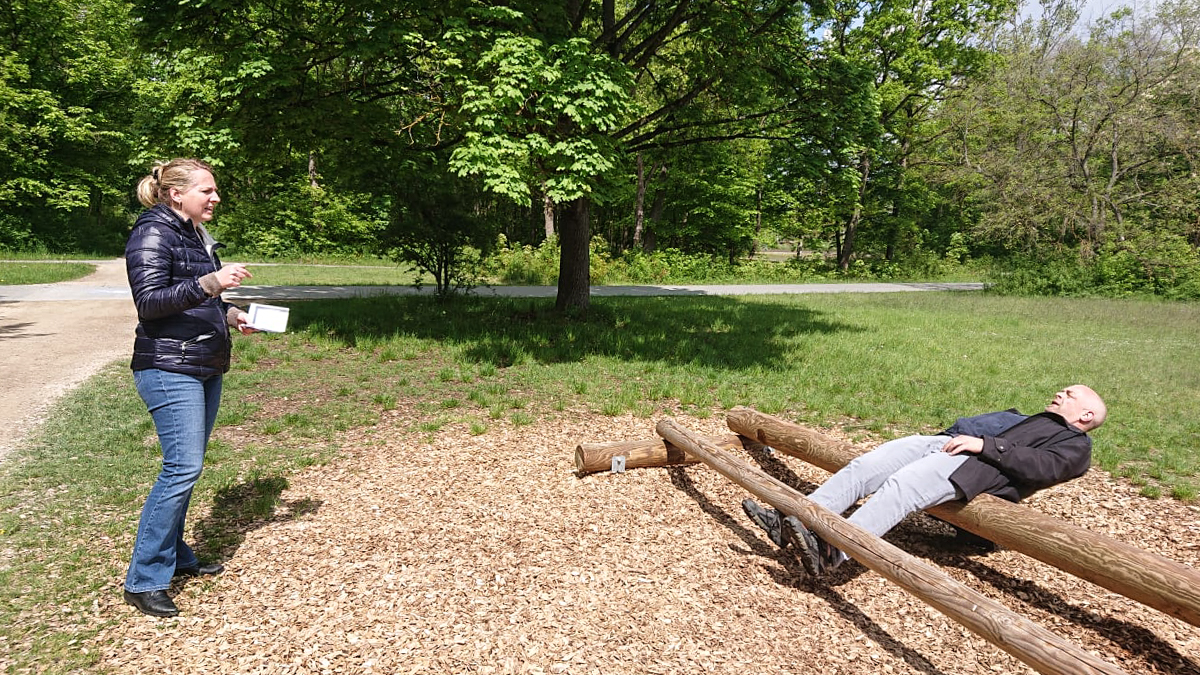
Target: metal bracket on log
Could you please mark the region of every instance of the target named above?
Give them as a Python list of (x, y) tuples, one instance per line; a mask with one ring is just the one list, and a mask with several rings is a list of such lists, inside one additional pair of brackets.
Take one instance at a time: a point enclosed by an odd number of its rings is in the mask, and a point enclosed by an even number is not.
[(611, 473), (624, 473), (626, 466), (626, 457), (619, 455), (612, 457), (611, 464)]
[(1125, 671), (1063, 639), (1047, 629), (959, 582), (940, 569), (926, 563), (811, 501), (787, 485), (668, 419), (663, 419), (656, 427), (658, 434), (668, 441), (684, 449), (715, 470), (782, 512), (796, 516), (819, 536), (986, 640), (1042, 673), (1047, 675), (1118, 674)]

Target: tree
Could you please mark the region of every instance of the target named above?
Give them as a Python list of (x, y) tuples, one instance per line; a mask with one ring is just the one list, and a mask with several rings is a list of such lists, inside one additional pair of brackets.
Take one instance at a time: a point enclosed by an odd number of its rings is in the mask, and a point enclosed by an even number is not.
[(1163, 3), (1149, 19), (1137, 17), (1127, 8), (1095, 23), (1086, 39), (1078, 34), (1076, 4), (1055, 5), (1047, 18), (1015, 25), (1000, 44), (1007, 61), (993, 76), (973, 87), (969, 97), (946, 109), (947, 123), (954, 129), (958, 144), (943, 148), (944, 157), (954, 157), (957, 168), (948, 178), (970, 186), (971, 200), (982, 212), (978, 230), (983, 236), (1029, 251), (1045, 243), (1061, 246), (1079, 246), (1086, 257), (1108, 241), (1131, 238), (1144, 229), (1169, 229), (1180, 235), (1197, 219), (1197, 160), (1200, 150), (1197, 89), (1200, 79), (1196, 50), (1200, 43), (1200, 6), (1193, 2)]
[(128, 131), (131, 110), (136, 107), (133, 83), (138, 73), (132, 49), (131, 24), (125, 3), (96, 0), (80, 3), (57, 0), (39, 0), (10, 5), (0, 15), (0, 248), (44, 247), (53, 250), (119, 250), (128, 221), (130, 170), (126, 163), (131, 143)]
[(888, 254), (893, 250), (903, 222), (916, 220), (901, 213), (905, 205), (914, 203), (914, 195), (905, 194), (910, 159), (928, 137), (925, 130), (933, 108), (957, 91), (987, 64), (987, 54), (977, 39), (981, 31), (998, 22), (1015, 8), (1011, 0), (976, 2), (969, 0), (876, 0), (870, 3), (834, 2), (831, 20), (819, 26), (829, 34), (824, 48), (858, 67), (855, 72), (869, 74), (875, 99), (875, 124), (860, 124), (861, 137), (844, 138), (830, 155), (843, 190), (843, 224), (838, 239), (838, 267), (847, 269), (856, 250), (865, 214), (886, 222), (884, 229)]

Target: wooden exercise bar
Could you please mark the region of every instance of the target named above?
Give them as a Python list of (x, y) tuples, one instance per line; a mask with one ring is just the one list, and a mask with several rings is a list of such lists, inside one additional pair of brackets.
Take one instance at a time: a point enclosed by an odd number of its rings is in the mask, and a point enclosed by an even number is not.
[(761, 500), (788, 514), (796, 516), (817, 534), (866, 566), (897, 584), (952, 619), (1041, 673), (1048, 675), (1078, 675), (1092, 673), (1116, 674), (1126, 672), (1070, 643), (1044, 628), (955, 580), (944, 572), (899, 549), (811, 501), (785, 484), (681, 427), (671, 420), (663, 419), (655, 428), (662, 437), (693, 455)]
[[(638, 440), (598, 443), (582, 443), (577, 446), (575, 452), (575, 463), (577, 472), (581, 474), (610, 470), (612, 466), (612, 458), (624, 455), (626, 469), (698, 463), (698, 459), (687, 455), (685, 451), (660, 438)], [(741, 437), (735, 434), (727, 434), (720, 436), (707, 436), (708, 440), (725, 449), (742, 449)]]
[[(1053, 518), (1030, 508), (982, 493), (968, 503), (954, 501), (926, 510), (932, 515), (1008, 548), (1024, 554), (1194, 625), (1200, 627), (1200, 572), (1179, 563), (1120, 541)], [(834, 473), (861, 453), (858, 449), (812, 430), (744, 407), (736, 407), (727, 413), (727, 423), (731, 430), (786, 454), (799, 458)]]

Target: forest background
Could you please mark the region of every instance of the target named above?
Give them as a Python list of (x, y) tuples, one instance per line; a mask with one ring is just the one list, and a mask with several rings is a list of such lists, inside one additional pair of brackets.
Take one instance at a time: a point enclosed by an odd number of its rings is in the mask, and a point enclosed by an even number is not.
[[(0, 5), (0, 252), (119, 254), (138, 207), (132, 188), (156, 160), (177, 156), (203, 157), (216, 167), (223, 201), (214, 230), (238, 257), (380, 255), (417, 266), (445, 293), (489, 278), (512, 283), (558, 283), (558, 309), (586, 309), (589, 285), (617, 277), (649, 283), (730, 275), (761, 280), (986, 276), (1001, 292), (1200, 298), (1200, 1), (1166, 0), (1147, 10), (1121, 7), (1085, 23), (1077, 0), (1022, 7), (1010, 0), (732, 1), (517, 0), (513, 2), (333, 0), (4, 0)], [(796, 254), (786, 263), (752, 263), (755, 250), (785, 247)]]

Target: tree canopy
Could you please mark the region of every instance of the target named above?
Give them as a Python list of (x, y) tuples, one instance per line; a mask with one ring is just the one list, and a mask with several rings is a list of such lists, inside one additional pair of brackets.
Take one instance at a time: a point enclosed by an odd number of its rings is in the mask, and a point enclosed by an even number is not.
[(1149, 270), (1187, 261), (1200, 241), (1197, 208), (1197, 2), (1170, 0), (1148, 17), (1123, 9), (1083, 27), (1073, 0), (1047, 5), (1043, 17), (1019, 19), (1013, 0), (730, 1), (678, 0), (664, 2), (349, 0), (34, 0), (9, 4), (0, 24), (0, 248), (113, 248), (135, 208), (131, 186), (153, 159), (189, 154), (218, 165), (226, 208), (218, 226), (225, 240), (264, 254), (340, 251), (387, 252), (433, 272), (442, 291), (452, 287), (453, 266), (487, 251), (502, 233), (506, 242), (537, 244), (548, 235), (560, 244), (558, 307), (575, 311), (588, 306), (591, 256), (598, 242), (612, 252), (667, 247), (739, 260), (769, 233), (830, 254), (837, 268), (920, 257), (1070, 252), (1083, 262), (1122, 255)]

